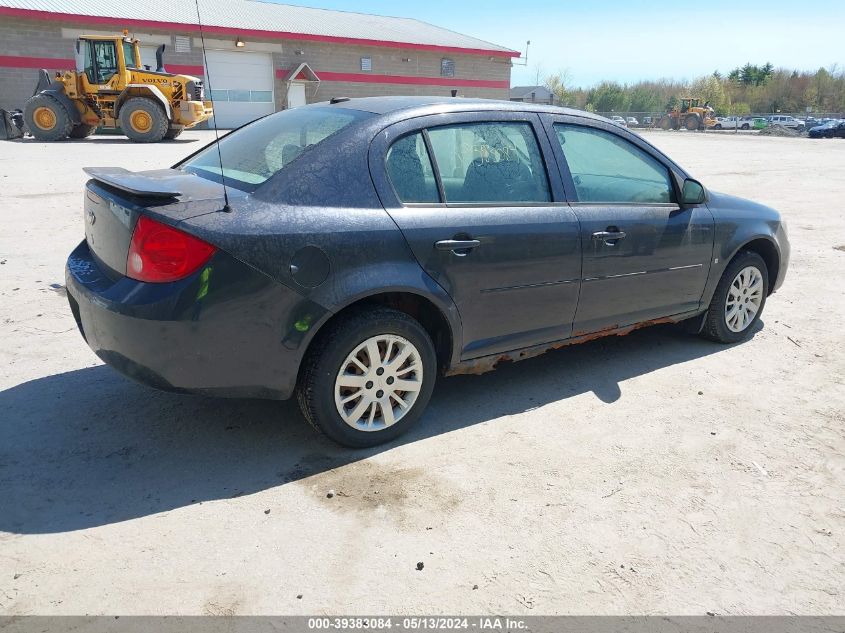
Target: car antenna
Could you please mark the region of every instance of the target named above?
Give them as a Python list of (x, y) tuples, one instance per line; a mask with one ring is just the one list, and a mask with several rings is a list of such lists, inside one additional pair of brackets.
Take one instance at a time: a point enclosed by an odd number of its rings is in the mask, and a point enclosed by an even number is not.
[[(218, 159), (220, 167), (221, 182), (223, 187), (224, 207), (219, 210), (227, 213), (232, 211), (229, 202), (219, 141), (219, 133), (216, 118), (216, 116), (212, 115), (212, 121), (215, 134), (215, 143), (218, 155)], [(203, 28), (200, 15), (199, 0), (195, 0), (196, 10), (201, 41), (203, 59), (208, 89), (209, 100), (211, 101), (212, 109), (214, 112), (214, 101), (210, 73), (208, 65), (204, 40)]]

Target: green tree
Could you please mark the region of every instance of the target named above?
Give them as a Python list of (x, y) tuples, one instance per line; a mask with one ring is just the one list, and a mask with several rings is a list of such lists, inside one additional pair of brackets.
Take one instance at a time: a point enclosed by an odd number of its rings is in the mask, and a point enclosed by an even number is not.
[(551, 75), (546, 76), (543, 83), (544, 87), (550, 91), (555, 96), (555, 104), (566, 106), (576, 106), (575, 94), (567, 89), (567, 85), (570, 81), (569, 76), (567, 71), (559, 71)]
[(589, 101), (594, 105), (596, 111), (600, 112), (625, 111), (627, 108), (628, 99), (624, 88), (620, 84), (613, 82), (602, 82), (592, 90)]

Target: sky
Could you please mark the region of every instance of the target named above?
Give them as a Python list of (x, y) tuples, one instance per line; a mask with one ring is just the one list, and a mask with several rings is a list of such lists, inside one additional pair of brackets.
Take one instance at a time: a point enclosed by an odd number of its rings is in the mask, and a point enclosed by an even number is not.
[(803, 70), (815, 70), (835, 64), (845, 67), (845, 11), (832, 0), (730, 2), (723, 0), (689, 2), (585, 1), (517, 0), (417, 0), (405, 3), (387, 0), (317, 0), (300, 2), (287, 0), (286, 4), (415, 18), (526, 53), (524, 44), (530, 39), (527, 66), (514, 66), (511, 85), (531, 85), (544, 76), (561, 71), (567, 74), (571, 85), (586, 87), (607, 79), (627, 84), (641, 79), (691, 79), (718, 70), (724, 73), (747, 62)]

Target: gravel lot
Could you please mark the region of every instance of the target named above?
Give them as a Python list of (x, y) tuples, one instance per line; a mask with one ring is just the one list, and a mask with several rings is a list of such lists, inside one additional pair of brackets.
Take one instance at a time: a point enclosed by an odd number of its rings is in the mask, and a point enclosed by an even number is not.
[(794, 255), (784, 288), (768, 302), (761, 327), (746, 344), (725, 348), (662, 326), (547, 354), (479, 377), (441, 379), (421, 426), (398, 444), (362, 452), (342, 450), (312, 433), (293, 402), (225, 401), (159, 393), (131, 383), (100, 363), (78, 334), (62, 290), (64, 258), (81, 238), (82, 165), (118, 165), (137, 170), (166, 166), (210, 140), (209, 132), (187, 132), (178, 142), (143, 147), (112, 136), (50, 145), (30, 141), (0, 144), (0, 614), (512, 613), (845, 614), (845, 371), (842, 270), (845, 265), (845, 145), (843, 141), (653, 132), (646, 135), (711, 187), (778, 207), (789, 221)]

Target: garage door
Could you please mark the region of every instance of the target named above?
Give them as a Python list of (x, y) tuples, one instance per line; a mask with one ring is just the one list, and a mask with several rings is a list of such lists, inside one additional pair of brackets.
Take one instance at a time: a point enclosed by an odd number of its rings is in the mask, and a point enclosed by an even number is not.
[(272, 58), (271, 54), (206, 50), (207, 66), (206, 85), (210, 87), (214, 102), (216, 125), (221, 128), (234, 128), (267, 114), (274, 112), (274, 78)]

